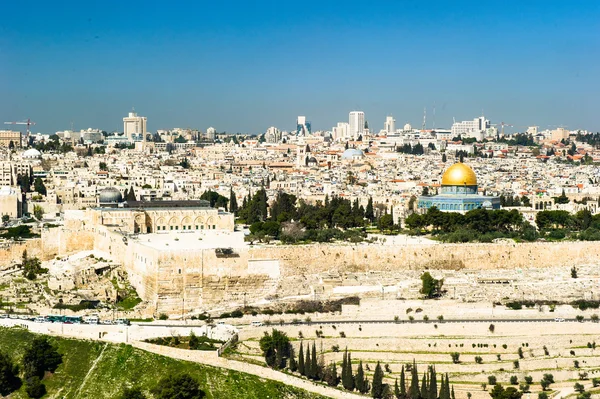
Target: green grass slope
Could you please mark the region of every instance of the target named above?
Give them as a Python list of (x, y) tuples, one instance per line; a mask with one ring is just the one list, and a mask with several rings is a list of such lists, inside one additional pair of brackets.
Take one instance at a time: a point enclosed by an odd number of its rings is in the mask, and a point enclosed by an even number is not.
[[(83, 398), (97, 399), (116, 398), (124, 388), (136, 385), (140, 387), (148, 394), (160, 378), (170, 372), (186, 372), (198, 379), (202, 388), (206, 393), (206, 398), (225, 399), (244, 399), (285, 398), (314, 399), (323, 397), (275, 382), (239, 372), (205, 366), (195, 363), (177, 360), (150, 353), (122, 344), (111, 344), (89, 341), (51, 337), (63, 357), (63, 362), (54, 374), (46, 376), (44, 380), (48, 393), (44, 398), (78, 399)], [(0, 350), (8, 353), (20, 363), (25, 346), (32, 341), (34, 334), (21, 329), (0, 328)], [(11, 398), (27, 398), (23, 388), (12, 394)]]

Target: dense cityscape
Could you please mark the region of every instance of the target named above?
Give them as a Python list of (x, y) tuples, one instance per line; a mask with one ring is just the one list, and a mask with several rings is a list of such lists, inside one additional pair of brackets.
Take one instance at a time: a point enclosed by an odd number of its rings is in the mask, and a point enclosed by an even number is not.
[(597, 112), (600, 2), (479, 2), (468, 0), (421, 2), (152, 2), (65, 2), (6, 2), (0, 32), (0, 192), (0, 396), (8, 398), (119, 399), (597, 399), (600, 395), (600, 361), (595, 344), (600, 341), (600, 135)]

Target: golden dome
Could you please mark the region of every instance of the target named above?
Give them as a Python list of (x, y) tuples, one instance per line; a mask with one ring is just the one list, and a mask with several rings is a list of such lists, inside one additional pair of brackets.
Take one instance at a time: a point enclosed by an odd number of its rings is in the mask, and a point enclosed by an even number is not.
[(477, 186), (477, 179), (475, 174), (473, 170), (468, 166), (463, 163), (458, 162), (448, 168), (444, 173), (442, 179), (442, 186)]

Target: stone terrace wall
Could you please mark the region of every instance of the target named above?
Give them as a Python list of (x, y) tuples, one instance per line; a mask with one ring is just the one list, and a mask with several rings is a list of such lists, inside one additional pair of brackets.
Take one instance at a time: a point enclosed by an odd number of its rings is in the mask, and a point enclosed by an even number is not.
[(374, 270), (383, 271), (433, 269), (471, 269), (480, 270), (504, 268), (537, 268), (576, 265), (597, 263), (600, 259), (600, 244), (593, 242), (563, 242), (559, 243), (530, 243), (464, 244), (414, 245), (402, 246), (352, 245), (329, 245), (279, 246), (255, 247), (248, 250), (248, 258), (269, 259), (280, 259), (281, 275), (285, 276), (320, 273), (329, 270), (354, 272)]

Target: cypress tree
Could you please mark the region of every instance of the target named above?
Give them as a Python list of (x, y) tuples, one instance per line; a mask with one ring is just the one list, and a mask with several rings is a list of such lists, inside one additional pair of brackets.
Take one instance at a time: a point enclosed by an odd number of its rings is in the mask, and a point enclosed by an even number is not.
[(383, 380), (383, 371), (381, 367), (379, 362), (378, 362), (375, 369), (373, 377), (372, 388), (371, 392), (373, 398), (382, 398), (383, 394), (384, 387)]
[(373, 202), (372, 197), (369, 197), (369, 198), (366, 209), (365, 210), (365, 217), (371, 221), (371, 224), (374, 220), (374, 215)]
[(404, 365), (403, 365), (401, 370), (401, 374), (400, 379), (401, 379), (400, 384), (400, 392), (401, 398), (405, 399), (407, 397), (406, 392), (405, 376), (405, 372)]
[(400, 394), (400, 389), (398, 384), (398, 380), (396, 378), (394, 386), (394, 395), (396, 399), (402, 399), (401, 392)]
[(235, 193), (232, 188), (230, 189), (229, 208), (230, 212), (237, 214), (238, 207)]
[(293, 346), (290, 343), (289, 345), (289, 368), (291, 372), (293, 372), (297, 371), (298, 367), (298, 364), (296, 360)]
[(451, 399), (451, 391), (450, 387), (448, 374), (446, 372), (445, 378), (446, 382), (445, 395), (445, 399)]
[(311, 369), (310, 349), (310, 347), (307, 347), (306, 354), (305, 358), (304, 365), (305, 376), (308, 378), (312, 378)]
[(350, 390), (348, 391), (353, 391), (355, 387), (355, 383), (353, 374), (352, 369), (351, 356), (346, 349), (345, 358), (345, 365), (346, 365), (344, 374), (342, 376), (342, 383), (345, 389)]
[(454, 385), (453, 387), (452, 385), (451, 392), (451, 399), (455, 399)]
[(409, 393), (410, 398), (413, 399), (419, 399), (420, 397), (419, 383), (417, 369), (416, 363), (413, 359), (413, 366), (411, 372), (411, 385)]
[(361, 360), (358, 367), (357, 372), (355, 379), (355, 386), (356, 388), (359, 392), (364, 393), (368, 392), (368, 390), (366, 387), (366, 382), (364, 374), (364, 368), (363, 370), (362, 360)]
[(440, 399), (444, 399), (445, 395), (445, 387), (446, 389), (445, 383), (444, 376), (442, 373), (441, 378), (440, 387), (439, 398)]
[(428, 371), (425, 371), (423, 375), (420, 395), (421, 393), (421, 398), (426, 399), (428, 399), (429, 398), (428, 393)]
[(313, 343), (311, 357), (311, 378), (313, 379), (317, 379), (319, 374), (318, 366), (317, 363), (316, 346), (314, 342)]
[(430, 374), (429, 395), (429, 399), (438, 399), (437, 381), (436, 376), (435, 368), (431, 366)]
[(305, 375), (305, 367), (304, 358), (303, 343), (301, 342), (299, 351), (298, 360), (298, 371), (301, 375)]
[(345, 388), (346, 388), (347, 380), (347, 376), (346, 378), (347, 372), (347, 348), (343, 355), (342, 366), (341, 373), (340, 377), (341, 377), (342, 386)]

